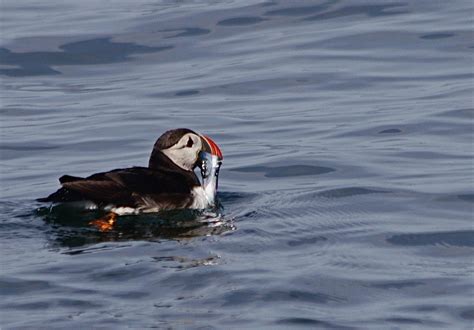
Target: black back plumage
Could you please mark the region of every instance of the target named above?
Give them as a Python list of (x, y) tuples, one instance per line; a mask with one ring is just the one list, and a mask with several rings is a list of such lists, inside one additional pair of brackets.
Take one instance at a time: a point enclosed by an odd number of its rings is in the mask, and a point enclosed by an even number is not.
[(43, 202), (67, 202), (88, 200), (101, 205), (113, 204), (118, 206), (139, 207), (144, 198), (160, 200), (169, 203), (179, 200), (185, 200), (190, 198), (191, 189), (201, 184), (194, 172), (182, 170), (161, 152), (157, 151), (154, 155), (153, 167), (136, 167), (112, 170), (107, 172), (97, 173), (85, 178), (64, 175), (59, 179), (62, 187), (50, 196), (37, 200)]

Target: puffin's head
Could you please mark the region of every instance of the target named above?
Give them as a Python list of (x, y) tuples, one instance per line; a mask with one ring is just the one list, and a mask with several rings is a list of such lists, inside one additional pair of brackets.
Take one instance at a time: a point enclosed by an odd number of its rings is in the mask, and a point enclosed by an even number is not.
[(177, 129), (169, 130), (159, 137), (155, 144), (150, 158), (149, 165), (150, 168), (154, 167), (156, 153), (160, 152), (167, 156), (173, 163), (185, 170), (189, 171), (193, 171), (195, 167), (199, 165), (199, 160), (203, 152), (217, 156), (218, 159), (223, 159), (222, 152), (214, 141), (205, 135), (201, 135), (187, 128), (179, 128)]

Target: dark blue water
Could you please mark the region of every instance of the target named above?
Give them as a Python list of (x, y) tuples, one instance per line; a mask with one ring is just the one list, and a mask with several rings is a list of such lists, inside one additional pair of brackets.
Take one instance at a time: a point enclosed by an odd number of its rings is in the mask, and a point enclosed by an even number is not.
[[(2, 328), (217, 328), (273, 328), (404, 329), (411, 328), (472, 329), (474, 316), (473, 137), (473, 5), (471, 1), (133, 1), (5, 1), (1, 2), (0, 72), (1, 76), (1, 216), (0, 324)], [(43, 209), (33, 200), (57, 189), (61, 174), (82, 175), (127, 166), (146, 165), (154, 141), (165, 129), (185, 126), (213, 137), (226, 155), (220, 178), (221, 219), (205, 219), (189, 212), (123, 218), (113, 232), (101, 233), (85, 225), (93, 215), (64, 209)]]

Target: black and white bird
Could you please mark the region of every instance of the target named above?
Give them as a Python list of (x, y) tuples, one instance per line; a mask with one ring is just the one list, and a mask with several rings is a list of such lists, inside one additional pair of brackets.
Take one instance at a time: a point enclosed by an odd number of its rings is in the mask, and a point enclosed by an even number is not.
[[(38, 199), (41, 202), (65, 203), (74, 202), (82, 202), (90, 208), (99, 208), (112, 212), (106, 222), (114, 222), (117, 215), (144, 213), (175, 209), (205, 209), (215, 205), (218, 171), (223, 158), (222, 152), (216, 143), (207, 136), (199, 134), (187, 128), (178, 128), (166, 132), (160, 136), (154, 145), (149, 161), (148, 167), (134, 167), (114, 170), (94, 174), (85, 178), (66, 175), (59, 178), (62, 187), (47, 197)], [(202, 184), (199, 180), (194, 171), (197, 166), (201, 167)]]

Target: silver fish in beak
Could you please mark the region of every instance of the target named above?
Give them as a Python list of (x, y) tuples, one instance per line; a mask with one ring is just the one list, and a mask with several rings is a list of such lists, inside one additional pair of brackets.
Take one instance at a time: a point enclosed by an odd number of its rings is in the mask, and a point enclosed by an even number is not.
[(218, 181), (219, 171), (222, 164), (223, 156), (221, 150), (213, 140), (206, 136), (201, 136), (203, 143), (203, 149), (199, 156), (199, 161), (198, 165), (201, 170), (202, 186), (204, 190), (210, 205), (215, 205), (216, 201), (216, 197), (218, 186)]

